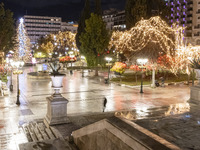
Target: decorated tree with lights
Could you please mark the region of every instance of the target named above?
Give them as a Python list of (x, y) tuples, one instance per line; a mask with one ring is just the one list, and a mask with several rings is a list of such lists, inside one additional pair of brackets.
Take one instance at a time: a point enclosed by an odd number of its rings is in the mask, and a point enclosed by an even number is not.
[(14, 59), (16, 60), (20, 60), (26, 62), (30, 62), (31, 60), (31, 55), (30, 44), (30, 40), (28, 36), (27, 35), (26, 29), (25, 28), (24, 21), (21, 17), (17, 30), (17, 34), (16, 41), (17, 43), (15, 47)]
[(76, 34), (69, 31), (64, 31), (66, 32), (59, 32), (56, 34), (55, 34), (53, 38), (54, 38), (54, 44), (59, 53), (63, 55), (67, 54), (67, 52), (72, 51), (73, 51), (74, 56), (75, 55), (78, 55), (78, 51), (80, 50), (77, 49), (76, 42), (76, 38), (75, 40)]
[(50, 38), (51, 33), (50, 35), (43, 37), (42, 37), (39, 39), (37, 44), (34, 44), (32, 48), (34, 52), (34, 57), (39, 58), (43, 57), (47, 57), (53, 53), (54, 47), (54, 46), (51, 41), (52, 41), (54, 40)]
[(37, 53), (44, 53), (47, 57), (55, 54), (64, 56), (65, 55), (69, 54), (69, 52), (73, 52), (74, 55), (78, 55), (79, 54), (79, 50), (78, 50), (76, 45), (76, 41), (75, 36), (76, 38), (76, 33), (73, 33), (69, 31), (65, 31), (63, 32), (59, 32), (56, 34), (50, 34), (42, 38), (38, 41), (38, 45), (35, 45), (35, 54), (33, 55), (37, 55)]
[(147, 20), (142, 19), (141, 21), (140, 21), (133, 27), (131, 29), (124, 32), (113, 32), (111, 39), (109, 44), (111, 48), (115, 47), (117, 52), (123, 52), (128, 59), (129, 60), (135, 60), (138, 58), (144, 58), (144, 57), (149, 59), (148, 63), (154, 64), (152, 68), (153, 71), (152, 76), (152, 84), (154, 87), (155, 77), (155, 71), (157, 59), (160, 55), (166, 55), (168, 56), (172, 63), (169, 69), (175, 74), (181, 69), (184, 69), (184, 65), (180, 68), (180, 64), (184, 62), (183, 57), (181, 58), (177, 51), (175, 51), (175, 50), (180, 48), (183, 44), (183, 32), (184, 28), (180, 27), (175, 24), (171, 27), (164, 21), (158, 16), (157, 17), (153, 17)]

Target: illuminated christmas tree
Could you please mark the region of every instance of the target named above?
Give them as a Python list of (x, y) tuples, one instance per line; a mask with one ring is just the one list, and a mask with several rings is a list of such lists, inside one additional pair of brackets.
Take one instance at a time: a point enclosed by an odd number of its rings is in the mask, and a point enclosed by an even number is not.
[(31, 59), (30, 40), (28, 36), (27, 37), (27, 32), (26, 32), (23, 18), (21, 18), (17, 30), (16, 44), (14, 58), (17, 61), (24, 61), (26, 64), (26, 62), (30, 62), (31, 60)]

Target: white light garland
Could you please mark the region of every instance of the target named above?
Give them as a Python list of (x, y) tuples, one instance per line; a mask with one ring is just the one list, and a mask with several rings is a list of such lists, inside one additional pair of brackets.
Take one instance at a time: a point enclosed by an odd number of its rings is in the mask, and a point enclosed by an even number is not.
[(25, 62), (31, 61), (31, 54), (30, 47), (31, 43), (30, 45), (30, 40), (28, 36), (27, 37), (27, 32), (26, 32), (23, 18), (21, 18), (17, 29), (17, 46), (15, 48), (14, 59), (17, 60), (21, 60)]

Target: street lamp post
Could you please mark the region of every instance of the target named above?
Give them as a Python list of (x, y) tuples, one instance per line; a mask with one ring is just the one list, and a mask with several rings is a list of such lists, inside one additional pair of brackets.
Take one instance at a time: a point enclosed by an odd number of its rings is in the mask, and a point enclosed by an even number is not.
[(141, 84), (140, 93), (144, 93), (143, 90), (143, 69), (146, 67), (142, 66), (148, 62), (148, 59), (137, 59), (137, 63), (141, 65), (140, 68), (142, 69), (142, 73)]
[(106, 83), (109, 83), (110, 75), (110, 64), (109, 64), (111, 60), (112, 62), (112, 58), (108, 57), (104, 58), (106, 59), (107, 62), (108, 60), (108, 78)]
[(14, 67), (18, 70), (14, 71), (14, 74), (17, 74), (17, 99), (16, 104), (19, 105), (20, 105), (20, 101), (19, 98), (20, 94), (19, 83), (19, 74), (22, 74), (24, 72), (17, 69), (21, 68), (19, 67), (23, 67), (24, 63), (23, 61), (16, 61), (18, 62), (14, 62), (12, 63), (13, 67)]
[(10, 83), (10, 89), (11, 93), (13, 90), (12, 79), (13, 67), (12, 68), (13, 64), (13, 60), (11, 58), (10, 62), (11, 70)]
[(20, 105), (19, 97), (20, 93), (19, 84), (19, 74), (17, 74), (17, 99), (16, 104), (19, 105)]
[(13, 91), (12, 78), (12, 68), (11, 70), (11, 74), (10, 81), (11, 79), (10, 86), (10, 91), (12, 92)]

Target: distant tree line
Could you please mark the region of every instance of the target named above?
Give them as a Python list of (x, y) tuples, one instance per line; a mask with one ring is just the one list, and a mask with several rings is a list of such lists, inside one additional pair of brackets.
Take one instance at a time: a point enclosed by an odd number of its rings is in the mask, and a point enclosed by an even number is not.
[(14, 23), (13, 14), (9, 9), (5, 9), (3, 3), (0, 3), (0, 52), (4, 52), (6, 53), (14, 47), (15, 39), (14, 41), (15, 30)]
[(153, 16), (160, 16), (163, 20), (168, 21), (169, 14), (170, 12), (170, 8), (166, 5), (166, 1), (162, 0), (126, 0), (125, 12), (126, 16), (126, 26), (128, 30), (132, 27), (136, 25), (135, 24), (143, 18), (144, 19), (148, 19)]

